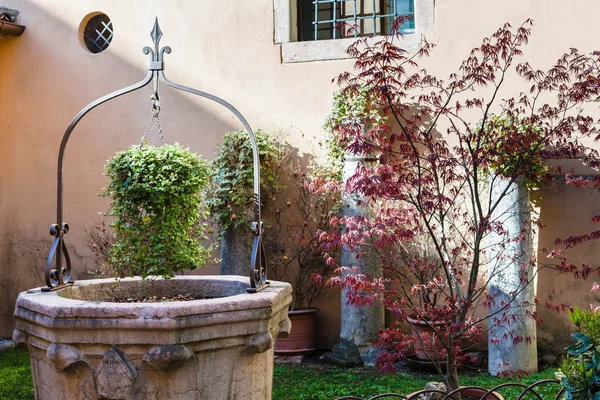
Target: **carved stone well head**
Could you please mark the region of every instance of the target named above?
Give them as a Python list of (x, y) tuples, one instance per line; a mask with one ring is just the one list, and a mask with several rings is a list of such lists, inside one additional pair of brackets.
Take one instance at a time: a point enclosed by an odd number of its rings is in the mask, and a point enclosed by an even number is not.
[[(16, 327), (12, 338), (29, 346), (37, 399), (267, 399), (271, 399), (273, 360), (273, 342), (278, 335), (288, 333), (290, 328), (287, 312), (291, 299), (291, 285), (272, 281), (269, 287), (257, 293), (247, 293), (248, 278), (233, 276), (179, 276), (168, 280), (158, 279), (142, 281), (138, 278), (123, 279), (117, 284), (112, 278), (82, 281), (58, 291), (46, 292), (36, 289), (19, 294), (15, 313)], [(203, 300), (115, 303), (116, 298), (137, 297), (140, 293), (144, 296), (169, 297), (176, 294), (188, 293)]]

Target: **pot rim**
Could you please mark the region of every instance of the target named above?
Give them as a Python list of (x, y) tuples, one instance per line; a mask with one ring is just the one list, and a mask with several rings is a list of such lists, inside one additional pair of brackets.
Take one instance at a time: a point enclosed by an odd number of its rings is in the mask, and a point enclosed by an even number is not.
[(288, 312), (288, 314), (296, 315), (301, 314), (311, 314), (320, 311), (320, 309), (318, 308), (310, 308), (306, 309), (301, 309), (291, 310), (291, 308)]
[(406, 317), (406, 321), (410, 324), (413, 325), (426, 326), (430, 325), (437, 326), (442, 326), (447, 325), (449, 324), (445, 321), (429, 321), (425, 322), (424, 320), (417, 320), (410, 317)]

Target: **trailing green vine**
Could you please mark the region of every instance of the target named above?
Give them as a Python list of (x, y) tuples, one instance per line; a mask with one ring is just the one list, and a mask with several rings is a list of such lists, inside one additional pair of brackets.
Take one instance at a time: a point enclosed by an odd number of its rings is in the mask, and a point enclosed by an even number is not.
[(323, 127), (327, 134), (324, 142), (319, 143), (324, 151), (325, 161), (314, 166), (312, 171), (315, 176), (341, 181), (345, 151), (350, 142), (348, 137), (343, 136), (340, 127), (354, 126), (358, 129), (370, 129), (375, 126), (379, 126), (385, 124), (385, 117), (381, 115), (380, 108), (377, 104), (377, 100), (366, 86), (352, 86), (336, 91), (333, 96), (331, 111), (327, 118)]
[(530, 190), (536, 187), (548, 171), (541, 153), (544, 149), (543, 141), (545, 132), (543, 128), (526, 121), (515, 120), (504, 117), (492, 116), (488, 121), (483, 131), (485, 141), (482, 147), (486, 156), (489, 169), (502, 176), (509, 178), (516, 174), (525, 178), (526, 185)]
[[(254, 177), (252, 148), (248, 134), (244, 129), (226, 134), (217, 149), (217, 156), (212, 165), (213, 171), (210, 192), (207, 202), (211, 216), (215, 219), (222, 230), (241, 226), (248, 227), (253, 215), (253, 197)], [(260, 163), (261, 191), (275, 191), (280, 190), (281, 186), (276, 177), (276, 171), (284, 155), (282, 147), (278, 141), (261, 130), (254, 132), (259, 151)]]
[(208, 163), (178, 144), (158, 147), (143, 144), (118, 153), (106, 163), (106, 173), (111, 181), (103, 195), (111, 197), (111, 210), (109, 215), (116, 217), (112, 225), (115, 232), (115, 242), (108, 251), (108, 265), (114, 269), (117, 276), (131, 275), (172, 277), (176, 272), (201, 267), (208, 263), (212, 249), (205, 247), (199, 242), (206, 239), (207, 225), (200, 221), (207, 216), (202, 191), (210, 181), (210, 169)]
[(328, 132), (337, 132), (339, 126), (374, 124), (382, 124), (386, 118), (381, 115), (377, 102), (369, 88), (362, 86), (353, 86), (339, 90), (334, 93), (332, 103), (332, 109), (324, 125), (324, 129)]

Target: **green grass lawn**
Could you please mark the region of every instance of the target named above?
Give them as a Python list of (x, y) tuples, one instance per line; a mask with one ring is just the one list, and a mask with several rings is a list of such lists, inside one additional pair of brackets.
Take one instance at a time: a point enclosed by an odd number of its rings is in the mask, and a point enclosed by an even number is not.
[[(315, 400), (333, 400), (339, 397), (351, 395), (367, 398), (379, 394), (390, 392), (406, 394), (422, 389), (427, 382), (437, 380), (437, 376), (433, 375), (429, 376), (421, 374), (414, 376), (406, 374), (382, 375), (370, 368), (344, 369), (338, 369), (331, 367), (305, 366), (275, 366), (274, 374), (273, 400), (294, 400), (298, 399)], [(17, 350), (0, 353), (0, 400), (29, 400), (34, 398), (28, 352), (24, 349)], [(479, 386), (490, 388), (505, 382), (516, 381), (512, 379), (500, 379), (491, 377), (485, 374), (468, 374), (461, 377), (461, 385), (468, 385)], [(522, 380), (521, 383), (529, 384), (542, 379), (554, 379), (554, 370), (547, 370)], [(549, 387), (543, 394), (544, 399), (553, 399), (550, 393), (556, 393), (556, 387)], [(507, 400), (517, 398), (516, 392), (501, 391)], [(534, 399), (533, 395), (524, 399)]]
[[(423, 389), (427, 382), (440, 381), (438, 375), (425, 375), (420, 373), (416, 375), (411, 375), (404, 373), (385, 375), (380, 374), (371, 368), (346, 369), (288, 366), (275, 366), (274, 375), (273, 400), (294, 400), (298, 399), (315, 400), (333, 400), (339, 397), (352, 395), (367, 398), (380, 394), (389, 393), (408, 394)], [(466, 374), (460, 377), (460, 383), (464, 386), (478, 386), (488, 388), (492, 388), (503, 383), (512, 382), (517, 382), (527, 385), (545, 379), (554, 379), (554, 369), (548, 369), (542, 372), (520, 380), (514, 378), (508, 379), (495, 378), (485, 374)], [(537, 392), (545, 399), (553, 399), (560, 388), (558, 385), (547, 385)], [(516, 399), (522, 390), (504, 389), (499, 392), (508, 400)], [(535, 395), (527, 395), (523, 399), (535, 399)]]
[(0, 353), (0, 399), (5, 400), (25, 400), (34, 399), (34, 394), (32, 382), (28, 351), (24, 349), (17, 349)]

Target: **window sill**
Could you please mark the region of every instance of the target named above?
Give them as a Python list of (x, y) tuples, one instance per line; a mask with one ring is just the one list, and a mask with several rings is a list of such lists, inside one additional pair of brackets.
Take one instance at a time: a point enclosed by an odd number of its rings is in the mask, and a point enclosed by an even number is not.
[[(347, 48), (357, 40), (357, 38), (346, 38), (344, 39), (325, 40), (298, 42), (291, 42), (281, 43), (281, 57), (283, 63), (295, 63), (319, 61), (339, 60), (352, 58), (346, 52)], [(417, 38), (417, 34), (407, 34), (404, 37), (401, 47), (407, 51), (412, 52), (417, 51), (421, 41)]]

